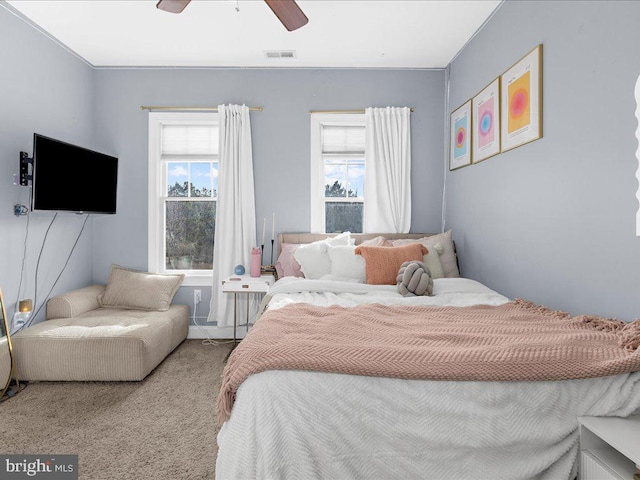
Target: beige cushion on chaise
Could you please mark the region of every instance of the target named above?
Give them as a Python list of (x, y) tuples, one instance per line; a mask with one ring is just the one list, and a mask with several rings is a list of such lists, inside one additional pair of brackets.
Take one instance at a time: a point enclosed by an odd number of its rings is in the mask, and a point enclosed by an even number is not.
[(149, 310), (101, 307), (99, 300), (106, 290), (104, 285), (94, 285), (52, 298), (47, 304), (47, 321), (36, 324), (12, 336), (19, 379), (29, 381), (122, 381), (143, 380), (170, 353), (186, 338), (188, 331), (189, 315), (187, 306), (168, 303), (160, 306), (163, 310)]

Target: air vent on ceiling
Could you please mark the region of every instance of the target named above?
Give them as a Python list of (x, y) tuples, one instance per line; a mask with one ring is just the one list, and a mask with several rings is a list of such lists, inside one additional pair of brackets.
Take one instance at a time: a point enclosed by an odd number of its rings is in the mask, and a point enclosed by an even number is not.
[(266, 58), (272, 59), (279, 58), (284, 58), (291, 59), (296, 58), (296, 52), (292, 50), (280, 50), (278, 51), (265, 51), (265, 54)]

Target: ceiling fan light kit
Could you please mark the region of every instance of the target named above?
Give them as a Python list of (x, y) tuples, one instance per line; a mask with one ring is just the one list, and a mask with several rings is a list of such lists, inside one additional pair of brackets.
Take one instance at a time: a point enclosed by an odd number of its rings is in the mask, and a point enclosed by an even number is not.
[[(265, 0), (265, 2), (288, 31), (293, 31), (307, 24), (309, 20), (294, 0)], [(181, 13), (192, 0), (159, 0), (156, 6), (158, 9), (172, 13)]]

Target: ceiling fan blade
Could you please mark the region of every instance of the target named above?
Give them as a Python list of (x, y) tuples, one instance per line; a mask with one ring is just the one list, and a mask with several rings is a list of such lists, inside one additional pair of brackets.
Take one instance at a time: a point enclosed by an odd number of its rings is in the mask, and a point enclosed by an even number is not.
[(295, 30), (307, 24), (308, 23), (308, 19), (304, 13), (296, 3), (295, 0), (264, 0), (288, 31)]
[(172, 13), (181, 13), (190, 2), (192, 0), (159, 0), (156, 6), (158, 9)]

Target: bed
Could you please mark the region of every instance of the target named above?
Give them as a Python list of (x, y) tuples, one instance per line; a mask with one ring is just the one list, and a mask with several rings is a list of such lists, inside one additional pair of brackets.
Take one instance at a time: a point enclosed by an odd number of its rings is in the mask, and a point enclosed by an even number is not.
[[(573, 479), (577, 474), (578, 416), (627, 416), (640, 410), (640, 354), (638, 348), (640, 326), (586, 316), (575, 318), (525, 301), (510, 299), (471, 279), (452, 276), (433, 279), (433, 296), (401, 297), (395, 285), (368, 285), (333, 274), (320, 278), (280, 277), (265, 298), (263, 314), (229, 359), (217, 404), (219, 429), (216, 479), (436, 479), (469, 478), (514, 479)], [(516, 326), (517, 315), (524, 315), (525, 347), (517, 346), (519, 357), (531, 355), (517, 374), (509, 358), (507, 330)], [(550, 347), (542, 341), (549, 334), (568, 339), (568, 345), (557, 349), (560, 356), (539, 360), (536, 353)], [(601, 338), (625, 337), (626, 346), (612, 346), (600, 359), (586, 347), (598, 344)], [(319, 242), (319, 236), (296, 234), (279, 238), (281, 245)], [(442, 346), (461, 336), (468, 342), (461, 353)], [(416, 335), (410, 326), (425, 319), (431, 330)], [(554, 325), (555, 330), (528, 328), (538, 320)], [(570, 350), (579, 350), (583, 357), (574, 366)], [(401, 351), (388, 351), (388, 343), (402, 346)], [(292, 355), (302, 366), (289, 369)], [(496, 319), (508, 311), (509, 324)], [(358, 243), (376, 236), (355, 236)], [(426, 237), (422, 234), (413, 234), (411, 240)], [(389, 331), (402, 323), (401, 332)], [(332, 322), (330, 331), (320, 330)], [(342, 261), (338, 268), (349, 268)]]

